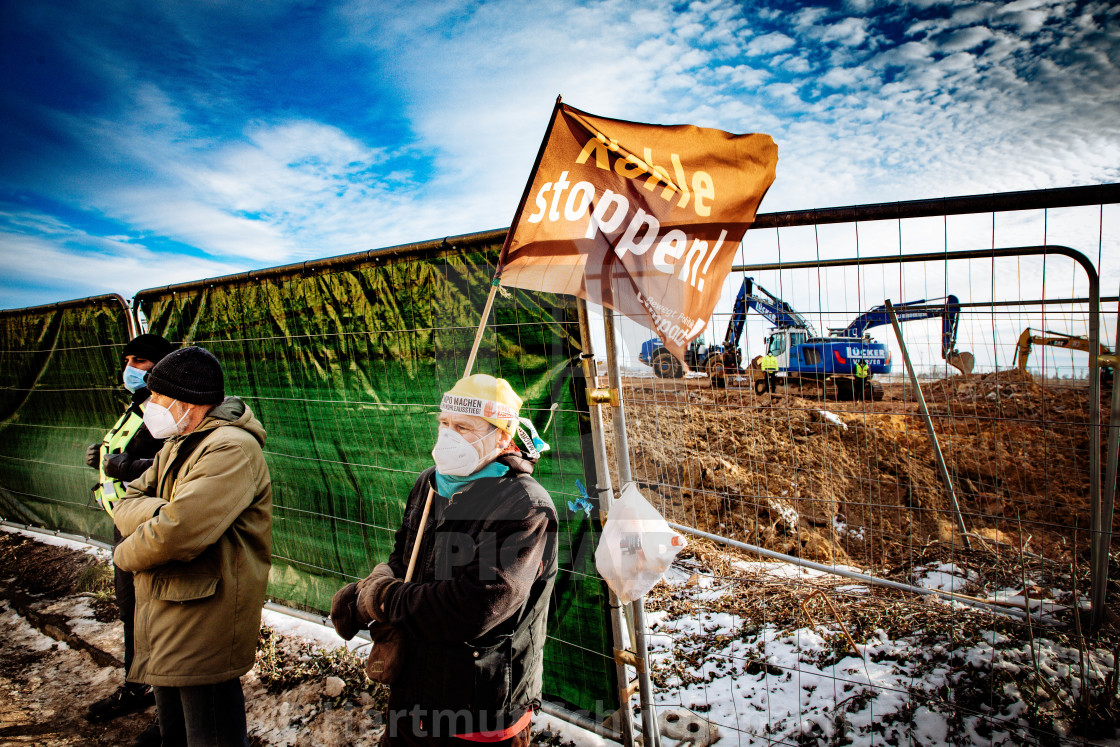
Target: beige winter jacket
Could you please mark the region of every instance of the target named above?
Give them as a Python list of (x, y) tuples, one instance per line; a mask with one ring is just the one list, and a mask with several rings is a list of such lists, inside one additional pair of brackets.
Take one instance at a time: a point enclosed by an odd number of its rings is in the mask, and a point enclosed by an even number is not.
[(116, 548), (113, 561), (122, 569), (136, 573), (135, 654), (128, 681), (175, 687), (221, 683), (246, 673), (253, 665), (271, 560), (271, 481), (261, 448), (266, 431), (241, 399), (230, 397), (213, 409), (193, 433), (168, 439), (149, 470), (131, 484), (115, 511), (115, 524), (125, 538)]

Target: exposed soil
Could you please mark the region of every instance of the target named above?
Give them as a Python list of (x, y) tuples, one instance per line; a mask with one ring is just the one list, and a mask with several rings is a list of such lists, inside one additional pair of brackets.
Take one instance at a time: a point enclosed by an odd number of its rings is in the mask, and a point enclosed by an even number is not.
[[(113, 692), (123, 680), (121, 627), (112, 595), (105, 590), (81, 591), (82, 583), (98, 570), (100, 578), (111, 578), (104, 558), (62, 547), (43, 544), (16, 533), (0, 532), (0, 563), (6, 577), (0, 583), (0, 686), (0, 744), (69, 745), (127, 745), (153, 720), (155, 708), (94, 725), (83, 718), (89, 704)], [(299, 638), (280, 635), (264, 626), (256, 667), (241, 679), (246, 698), (251, 745), (377, 745), (382, 732), (380, 716), (386, 695), (362, 675), (360, 658), (344, 649), (326, 652)]]
[[(881, 569), (897, 564), (933, 541), (962, 545), (957, 520), (910, 384), (887, 382), (882, 402), (840, 402), (822, 397), (817, 388), (756, 395), (752, 386), (711, 389), (706, 378), (674, 380), (636, 378), (623, 380), (633, 473), (652, 502), (672, 521), (807, 559)], [(1077, 525), (1079, 547), (1088, 548), (1089, 494), (1089, 414), (1086, 385), (1042, 385), (1012, 370), (983, 375), (961, 375), (923, 383), (923, 391), (972, 544), (1017, 555), (1021, 538), (1026, 550), (1068, 563)], [(607, 421), (608, 448), (613, 465), (613, 441)]]
[[(152, 713), (131, 714), (100, 724), (91, 724), (82, 717), (89, 704), (111, 693), (123, 680), (119, 633), (112, 634), (117, 613), (114, 601), (103, 595), (76, 592), (81, 573), (99, 563), (95, 556), (39, 543), (9, 532), (0, 532), (0, 568), (4, 569), (0, 583), (0, 693), (0, 744), (71, 745), (126, 745), (152, 721)], [(76, 618), (86, 623), (77, 627), (71, 622)]]
[[(0, 530), (0, 684), (0, 745), (127, 745), (153, 721), (155, 708), (94, 725), (83, 718), (89, 704), (112, 693), (123, 682), (123, 632), (111, 590), (111, 569), (106, 552), (92, 553), (38, 542), (18, 533)], [(373, 747), (381, 742), (388, 692), (365, 677), (360, 655), (344, 647), (323, 647), (297, 635), (288, 635), (263, 625), (254, 668), (240, 679), (245, 695), (249, 737), (252, 747)], [(566, 733), (572, 728), (540, 714), (534, 720), (533, 747), (576, 747)]]

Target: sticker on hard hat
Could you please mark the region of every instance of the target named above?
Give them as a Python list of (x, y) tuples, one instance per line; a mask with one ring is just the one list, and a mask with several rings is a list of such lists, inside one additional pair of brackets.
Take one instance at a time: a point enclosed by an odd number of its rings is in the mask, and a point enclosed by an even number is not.
[(502, 419), (511, 419), (517, 417), (516, 412), (507, 405), (495, 402), (472, 397), (467, 397), (446, 393), (442, 399), (440, 409), (444, 412), (455, 413), (487, 418)]

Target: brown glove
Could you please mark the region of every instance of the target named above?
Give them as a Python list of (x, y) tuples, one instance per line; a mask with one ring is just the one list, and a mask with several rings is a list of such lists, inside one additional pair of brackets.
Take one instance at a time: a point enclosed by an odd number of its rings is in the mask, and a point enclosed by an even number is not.
[(395, 576), (390, 566), (385, 563), (380, 563), (367, 577), (358, 583), (357, 608), (360, 615), (368, 619), (383, 623), (387, 621), (387, 615), (384, 608), (384, 602), (387, 591), (394, 585), (401, 583)]
[(100, 465), (99, 460), (99, 455), (101, 444), (97, 443), (88, 445), (85, 457), (85, 464), (94, 469), (99, 469)]
[(404, 651), (405, 643), (403, 635), (395, 628), (389, 624), (373, 623), (370, 629), (370, 633), (372, 644), (371, 650), (364, 667), (367, 675), (371, 680), (385, 684), (391, 684), (398, 678), (404, 662)]
[(331, 602), (330, 617), (333, 625), (339, 636), (346, 640), (350, 640), (362, 629), (368, 624), (368, 618), (363, 622), (357, 608), (358, 584), (352, 583), (345, 586), (334, 595)]

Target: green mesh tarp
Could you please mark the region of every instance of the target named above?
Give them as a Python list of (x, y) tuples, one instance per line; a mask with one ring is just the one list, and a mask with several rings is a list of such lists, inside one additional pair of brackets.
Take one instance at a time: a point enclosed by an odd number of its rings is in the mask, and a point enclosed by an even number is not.
[(112, 525), (108, 515), (94, 504), (91, 488), (97, 481), (97, 473), (83, 463), (87, 445), (100, 441), (128, 404), (129, 394), (121, 385), (121, 352), (128, 339), (127, 310), (118, 296), (101, 297), (21, 310), (0, 311), (0, 516), (9, 520), (71, 532), (112, 542)]
[[(269, 594), (288, 605), (324, 611), (340, 585), (362, 577), (388, 556), (410, 486), (430, 463), (440, 397), (462, 375), (490, 285), (499, 246), (470, 240), (453, 248), (333, 263), (325, 269), (269, 272), (141, 293), (135, 298), (154, 332), (176, 342), (209, 348), (224, 365), (227, 393), (243, 397), (269, 432), (265, 452), (274, 486), (273, 569)], [(578, 499), (577, 479), (587, 484), (585, 460), (590, 461), (583, 379), (578, 378), (579, 334), (574, 300), (512, 289), (497, 298), (473, 372), (506, 377), (525, 400), (521, 415), (531, 417), (550, 446), (534, 475), (554, 498), (560, 520), (560, 573), (553, 601), (545, 666), (545, 697), (600, 714), (617, 708), (605, 588), (593, 569), (593, 519), (569, 510), (567, 503)]]

